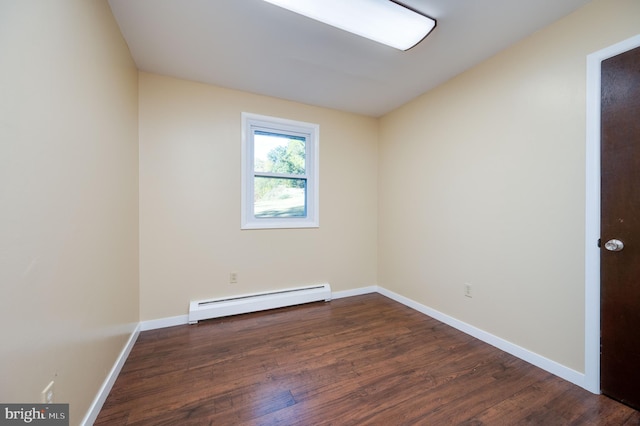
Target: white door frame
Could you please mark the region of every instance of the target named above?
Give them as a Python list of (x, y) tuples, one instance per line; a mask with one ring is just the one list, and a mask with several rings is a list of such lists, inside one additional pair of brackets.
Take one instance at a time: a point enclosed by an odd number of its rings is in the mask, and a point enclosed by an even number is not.
[(583, 387), (594, 393), (600, 393), (600, 250), (597, 246), (597, 242), (600, 237), (600, 206), (601, 194), (600, 179), (601, 175), (600, 146), (601, 80), (601, 61), (640, 46), (640, 34), (587, 56), (587, 94), (586, 104), (587, 108), (586, 121), (586, 205), (585, 236), (585, 382)]

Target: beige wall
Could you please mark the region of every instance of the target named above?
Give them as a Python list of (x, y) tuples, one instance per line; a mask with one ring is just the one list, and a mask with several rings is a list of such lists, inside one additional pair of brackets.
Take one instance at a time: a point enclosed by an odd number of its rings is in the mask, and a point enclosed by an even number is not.
[(106, 2), (79, 0), (0, 0), (0, 322), (2, 326), (2, 342), (0, 346), (0, 402), (39, 402), (41, 389), (55, 379), (55, 402), (70, 402), (71, 424), (79, 424), (138, 320), (137, 101), (137, 72)]
[[(640, 2), (633, 0), (598, 0), (381, 119), (379, 189), (379, 284), (391, 290), (578, 371), (584, 371), (584, 315), (585, 117), (586, 55), (636, 34), (640, 28)], [(473, 298), (463, 296), (463, 283), (472, 283)]]
[[(262, 291), (316, 283), (330, 282), (333, 292), (376, 284), (377, 240), (377, 119), (151, 74), (140, 73), (140, 273), (141, 319), (146, 320), (187, 314), (190, 300)], [(240, 230), (241, 115), (242, 111), (320, 124), (320, 229), (259, 230)], [(229, 272), (238, 273), (238, 284), (229, 284)]]

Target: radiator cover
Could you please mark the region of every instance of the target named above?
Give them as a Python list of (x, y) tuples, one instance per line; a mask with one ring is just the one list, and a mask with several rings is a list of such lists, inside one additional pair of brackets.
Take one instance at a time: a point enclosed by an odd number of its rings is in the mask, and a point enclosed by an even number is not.
[(323, 301), (331, 301), (331, 289), (329, 283), (286, 289), (268, 292), (233, 296), (216, 299), (193, 301), (190, 302), (188, 319), (189, 324), (194, 324), (201, 320), (266, 310), (325, 300)]

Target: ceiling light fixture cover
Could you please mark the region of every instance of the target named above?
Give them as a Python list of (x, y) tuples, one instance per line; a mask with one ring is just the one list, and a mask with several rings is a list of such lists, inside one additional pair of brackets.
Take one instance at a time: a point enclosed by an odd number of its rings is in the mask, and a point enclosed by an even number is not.
[(264, 0), (270, 3), (327, 24), (392, 47), (401, 50), (408, 50), (425, 38), (436, 26), (436, 21), (429, 17), (392, 0)]

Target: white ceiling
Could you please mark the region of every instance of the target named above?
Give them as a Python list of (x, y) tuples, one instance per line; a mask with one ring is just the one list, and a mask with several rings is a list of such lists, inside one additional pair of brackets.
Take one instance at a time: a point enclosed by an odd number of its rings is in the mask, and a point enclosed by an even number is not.
[(411, 50), (404, 52), (373, 42), (293, 13), (260, 0), (108, 0), (139, 70), (202, 82), (300, 102), (373, 116), (381, 116), (460, 73), (585, 4), (591, 0), (404, 0), (405, 4), (437, 19), (437, 27), (428, 37)]

